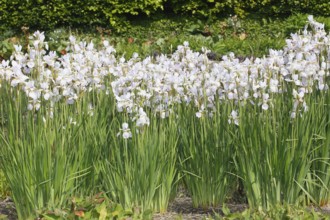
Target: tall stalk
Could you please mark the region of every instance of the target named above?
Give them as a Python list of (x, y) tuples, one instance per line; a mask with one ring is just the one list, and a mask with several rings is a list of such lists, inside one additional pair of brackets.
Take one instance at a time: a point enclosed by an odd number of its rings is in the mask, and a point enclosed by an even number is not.
[(239, 134), (237, 138), (237, 151), (236, 163), (237, 169), (243, 180), (243, 184), (246, 191), (248, 201), (250, 206), (256, 208), (260, 207), (268, 209), (277, 204), (281, 204), (285, 203), (294, 204), (304, 202), (305, 194), (304, 186), (306, 181), (306, 177), (309, 172), (312, 159), (310, 155), (312, 148), (313, 125), (313, 111), (304, 112), (302, 116), (295, 119), (290, 119), (290, 113), (292, 104), (290, 95), (285, 94), (272, 97), (273, 107), (266, 112), (256, 105), (247, 104), (240, 108), (240, 117)]
[(76, 114), (76, 120), (80, 123), (81, 129), (77, 132), (78, 138), (76, 140), (76, 144), (82, 148), (80, 154), (76, 153), (76, 160), (80, 161), (82, 169), (89, 169), (89, 174), (83, 180), (80, 180), (80, 184), (79, 194), (83, 195), (97, 193), (101, 190), (99, 179), (99, 171), (97, 168), (97, 164), (101, 162), (104, 156), (104, 148), (111, 146), (111, 124), (116, 120), (115, 111), (115, 102), (112, 94), (107, 94), (103, 91), (94, 91), (87, 94), (78, 101), (79, 102), (77, 111), (80, 114)]
[(54, 109), (54, 118), (52, 119), (47, 116), (46, 106), (37, 112), (26, 110), (27, 103), (26, 96), (19, 90), (12, 90), (9, 85), (3, 83), (1, 87), (1, 111), (2, 125), (0, 129), (1, 142), (1, 165), (11, 188), (19, 219), (23, 219), (36, 218), (39, 211), (46, 207), (51, 210), (63, 207), (68, 201), (75, 191), (79, 183), (78, 179), (88, 173), (88, 169), (82, 169), (80, 160), (77, 160), (77, 155), (82, 154), (82, 149), (77, 144), (78, 132), (81, 128), (70, 123), (70, 108), (66, 105), (56, 105)]
[(308, 179), (307, 186), (308, 191), (315, 200), (319, 206), (327, 206), (330, 202), (330, 149), (329, 151), (330, 143), (330, 92), (320, 93), (318, 92), (314, 97), (311, 103), (311, 109), (314, 113), (313, 117), (313, 121), (315, 125), (313, 128), (314, 129), (312, 157), (313, 157), (311, 169), (310, 173), (307, 178)]
[[(177, 137), (175, 120), (171, 117), (170, 119), (160, 119), (155, 116), (150, 116), (150, 125), (142, 127), (131, 126), (132, 137), (127, 139), (117, 134), (122, 124), (114, 122), (110, 128), (108, 145), (102, 146), (103, 157), (98, 165), (101, 175), (101, 184), (112, 200), (121, 203), (124, 207), (140, 209), (142, 211), (150, 210), (158, 212), (165, 212), (167, 209), (172, 189), (177, 173), (176, 168), (177, 146)], [(116, 116), (122, 121), (126, 117), (120, 117)]]
[(225, 103), (218, 103), (216, 111), (212, 117), (208, 116), (206, 113), (199, 118), (196, 115), (195, 109), (190, 107), (184, 107), (180, 113), (180, 137), (181, 141), (180, 152), (180, 162), (184, 183), (192, 198), (194, 207), (202, 207), (215, 206), (223, 203), (231, 189), (235, 183), (233, 157), (235, 153), (232, 136), (230, 131), (231, 127), (228, 123), (228, 115), (230, 115), (230, 105)]

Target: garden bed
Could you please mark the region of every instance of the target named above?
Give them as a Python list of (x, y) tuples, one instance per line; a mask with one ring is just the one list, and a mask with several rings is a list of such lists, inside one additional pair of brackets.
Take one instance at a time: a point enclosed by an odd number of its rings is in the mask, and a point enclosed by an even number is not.
[[(192, 200), (188, 195), (183, 195), (176, 198), (169, 204), (168, 211), (164, 213), (157, 213), (153, 215), (153, 220), (168, 220), (179, 219), (188, 220), (213, 219), (217, 219), (215, 215), (219, 216), (223, 216), (222, 206), (205, 208), (194, 208), (192, 205)], [(0, 219), (14, 220), (18, 219), (13, 201), (8, 197), (0, 202)], [(230, 213), (241, 213), (248, 208), (248, 205), (243, 203), (235, 203), (234, 201), (225, 205), (230, 209)], [(322, 214), (323, 219), (326, 219), (330, 217), (330, 208), (328, 206), (320, 208), (314, 208), (317, 212)], [(307, 209), (312, 211), (312, 206)], [(306, 211), (300, 210), (301, 214)], [(291, 213), (286, 213), (289, 215)]]
[[(190, 197), (189, 197), (183, 196), (185, 197), (179, 197), (174, 200), (169, 206), (168, 212), (160, 214), (154, 214), (153, 220), (166, 220), (175, 219), (175, 217), (184, 219), (199, 220), (205, 218), (207, 218), (214, 217), (215, 213), (222, 215), (223, 215), (222, 208), (222, 206), (205, 208), (194, 208), (192, 205), (192, 201)], [(227, 206), (230, 210), (231, 213), (244, 211), (249, 206), (246, 204), (238, 204), (232, 203), (234, 204), (227, 204)]]
[[(66, 219), (102, 219), (106, 217), (118, 219), (133, 218), (150, 219), (152, 213), (168, 212), (154, 215), (154, 219), (196, 219), (212, 217), (219, 219), (223, 213), (228, 219), (264, 217), (270, 219), (279, 219), (292, 216), (304, 216), (320, 217), (321, 213), (310, 208), (309, 204), (328, 204), (330, 200), (328, 189), (330, 182), (329, 174), (330, 116), (329, 106), (330, 100), (329, 85), (330, 45), (323, 25), (309, 16), (308, 21), (309, 26), (301, 33), (292, 34), (283, 50), (270, 50), (268, 55), (261, 58), (240, 58), (231, 53), (219, 59), (209, 59), (210, 51), (203, 48), (202, 53), (193, 51), (186, 40), (172, 55), (163, 54), (143, 59), (136, 53), (128, 60), (116, 54), (116, 49), (105, 39), (100, 47), (71, 36), (64, 54), (49, 50), (49, 45), (43, 32), (34, 32), (27, 54), (22, 45), (15, 45), (15, 51), (9, 60), (3, 60), (0, 65), (0, 131), (3, 157), (0, 163), (9, 183), (19, 219), (36, 218), (40, 215)], [(240, 198), (233, 192), (240, 179), (246, 200), (231, 203), (227, 198)], [(177, 198), (169, 204), (176, 186), (181, 180), (191, 198), (184, 193), (176, 194)], [(8, 199), (3, 202), (4, 211), (14, 214), (12, 202)], [(207, 208), (212, 204), (231, 204), (221, 207)]]

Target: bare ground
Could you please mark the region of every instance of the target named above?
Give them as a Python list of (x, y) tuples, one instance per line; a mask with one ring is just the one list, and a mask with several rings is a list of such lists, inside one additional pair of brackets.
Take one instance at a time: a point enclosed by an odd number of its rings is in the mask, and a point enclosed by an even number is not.
[(12, 220), (16, 220), (17, 218), (17, 216), (15, 206), (13, 201), (8, 197), (0, 202), (0, 219)]
[[(200, 220), (204, 218), (211, 217), (215, 215), (215, 213), (222, 215), (222, 208), (221, 206), (217, 207), (211, 207), (206, 209), (200, 208), (195, 208), (192, 206), (192, 202), (191, 198), (184, 196), (186, 197), (181, 197), (177, 198), (172, 202), (169, 205), (168, 212), (161, 214), (154, 214), (153, 219), (156, 220), (173, 220), (177, 217), (180, 217), (180, 219), (189, 220)], [(229, 209), (233, 212), (240, 212), (244, 210), (248, 207), (247, 204), (226, 204)]]

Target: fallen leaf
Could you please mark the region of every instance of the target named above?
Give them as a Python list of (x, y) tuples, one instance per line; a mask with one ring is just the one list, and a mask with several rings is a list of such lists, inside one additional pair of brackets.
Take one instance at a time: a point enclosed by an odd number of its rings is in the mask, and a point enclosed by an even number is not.
[(84, 215), (86, 214), (82, 211), (76, 211), (74, 212), (75, 216), (82, 217), (86, 216)]
[(132, 44), (134, 42), (134, 38), (130, 37), (128, 39), (128, 43)]
[(246, 33), (242, 33), (239, 35), (239, 39), (242, 40), (246, 39), (247, 36)]
[(59, 52), (63, 55), (64, 55), (68, 52), (64, 49)]

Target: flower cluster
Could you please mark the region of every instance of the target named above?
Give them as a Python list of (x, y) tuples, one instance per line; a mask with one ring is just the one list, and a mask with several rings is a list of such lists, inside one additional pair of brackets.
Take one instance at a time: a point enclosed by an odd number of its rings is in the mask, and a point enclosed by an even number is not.
[[(48, 46), (43, 33), (37, 31), (32, 37), (32, 44), (27, 54), (22, 52), (22, 46), (16, 45), (15, 51), (9, 60), (3, 60), (0, 66), (0, 79), (9, 82), (11, 86), (23, 90), (29, 99), (28, 109), (39, 110), (41, 101), (53, 103), (63, 100), (68, 104), (72, 104), (85, 93), (95, 90), (112, 91), (115, 97), (118, 112), (127, 112), (132, 118), (138, 127), (149, 125), (149, 118), (144, 110), (149, 109), (163, 118), (167, 117), (172, 111), (172, 107), (178, 104), (191, 105), (197, 108), (196, 117), (212, 116), (216, 108), (217, 102), (250, 103), (260, 106), (265, 112), (272, 107), (271, 99), (274, 94), (291, 93), (294, 100), (291, 117), (296, 117), (297, 113), (308, 110), (304, 97), (315, 90), (328, 90), (330, 58), (330, 35), (325, 32), (324, 25), (314, 21), (313, 16), (308, 16), (308, 23), (302, 33), (294, 33), (286, 42), (286, 46), (281, 50), (270, 50), (268, 57), (256, 58), (247, 58), (241, 62), (233, 53), (223, 56), (221, 61), (212, 61), (207, 58), (208, 49), (203, 49), (202, 53), (192, 51), (189, 47), (189, 42), (184, 42), (170, 57), (162, 54), (155, 58), (149, 57), (142, 60), (136, 53), (128, 60), (115, 58), (115, 49), (105, 40), (101, 49), (97, 50), (92, 42), (77, 42), (74, 36), (69, 37), (70, 43), (64, 56), (58, 56), (56, 52), (48, 51)], [(229, 122), (239, 124), (238, 112), (232, 111)], [(123, 133), (126, 138), (130, 137), (127, 124), (123, 124)], [(106, 77), (111, 80), (109, 85), (105, 81)]]
[[(304, 98), (306, 93), (311, 93), (315, 90), (328, 90), (327, 78), (329, 78), (330, 50), (329, 36), (324, 30), (324, 26), (313, 20), (313, 16), (309, 16), (309, 24), (301, 34), (292, 34), (292, 38), (287, 40), (287, 45), (281, 50), (270, 50), (267, 57), (246, 59), (242, 62), (232, 53), (222, 57), (222, 61), (218, 62), (211, 61), (207, 57), (208, 50), (204, 49), (203, 53), (193, 52), (189, 47), (187, 41), (170, 56), (160, 55), (154, 60), (150, 57), (139, 62), (131, 60), (125, 64), (125, 71), (122, 71), (112, 83), (112, 88), (116, 96), (118, 108), (121, 112), (124, 108), (128, 112), (138, 111), (141, 107), (148, 107), (165, 117), (173, 105), (180, 103), (191, 104), (198, 108), (195, 116), (200, 117), (207, 115), (213, 115), (217, 101), (230, 101), (234, 103), (243, 103), (247, 101), (259, 106), (266, 111), (272, 106), (271, 98), (276, 94), (291, 93), (294, 99), (294, 104), (291, 116), (295, 117), (297, 113), (308, 109)], [(235, 114), (231, 116), (237, 125), (238, 120)], [(309, 25), (312, 29), (308, 32)]]
[(53, 103), (63, 100), (68, 104), (73, 104), (82, 93), (95, 89), (106, 89), (104, 83), (104, 77), (109, 74), (111, 68), (118, 63), (114, 55), (115, 49), (106, 41), (103, 42), (104, 49), (97, 51), (94, 47), (93, 43), (79, 42), (77, 43), (75, 37), (70, 37), (70, 44), (66, 49), (68, 53), (60, 57), (53, 51), (48, 51), (48, 43), (43, 41), (46, 39), (43, 33), (36, 31), (31, 38), (32, 44), (29, 48), (28, 53), (23, 54), (21, 45), (15, 45), (15, 51), (9, 60), (3, 60), (0, 66), (0, 78), (4, 79), (10, 83), (12, 87), (18, 87), (24, 91), (29, 99), (29, 104), (28, 109), (32, 109), (39, 110), (41, 101), (44, 100)]

